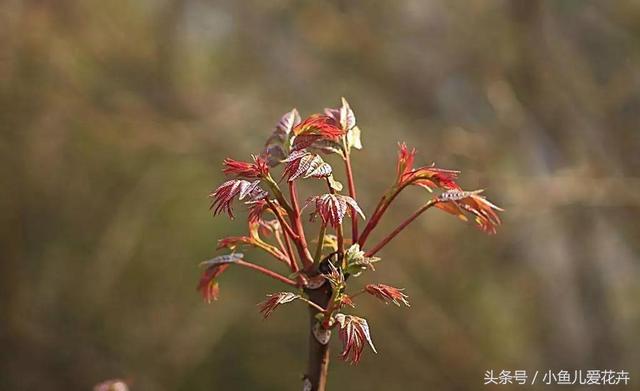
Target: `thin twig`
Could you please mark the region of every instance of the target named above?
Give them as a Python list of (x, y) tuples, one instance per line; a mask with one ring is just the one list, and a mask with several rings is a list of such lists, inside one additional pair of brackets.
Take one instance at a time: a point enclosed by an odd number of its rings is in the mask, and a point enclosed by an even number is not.
[(292, 213), (290, 218), (297, 234), (298, 238), (293, 240), (299, 251), (300, 257), (305, 268), (309, 268), (313, 266), (313, 259), (308, 249), (308, 248), (300, 215), (300, 210), (298, 202), (295, 183), (292, 180), (289, 184), (290, 195), (292, 206)]
[(319, 312), (324, 313), (327, 311), (319, 305), (303, 297), (299, 297), (299, 299), (305, 302), (309, 305), (313, 307), (319, 311)]
[(399, 225), (389, 234), (384, 238), (372, 249), (366, 252), (365, 256), (369, 257), (374, 255), (380, 250), (400, 232), (407, 226), (412, 222), (421, 214), (430, 208), (437, 203), (437, 200), (430, 200)]
[(298, 285), (296, 282), (286, 277), (281, 275), (278, 273), (258, 265), (242, 260), (237, 259), (232, 263), (234, 264), (249, 268), (257, 271), (263, 274), (280, 281), (291, 286), (297, 287)]
[(256, 239), (254, 246), (263, 250), (275, 258), (287, 264), (287, 266), (290, 262), (288, 257), (281, 251), (276, 247), (268, 243), (267, 243), (260, 239)]
[[(355, 200), (356, 200), (356, 193), (351, 164), (350, 154), (345, 151), (345, 159), (344, 157), (346, 175), (348, 184), (349, 196)], [(358, 240), (358, 219), (354, 216), (356, 216), (356, 212), (354, 208), (351, 208), (352, 212), (352, 243), (356, 243)]]
[(281, 230), (275, 230), (274, 234), (281, 250), (286, 253), (286, 256), (288, 260), (288, 263), (292, 272), (296, 272), (299, 270), (298, 265), (291, 247), (291, 243), (287, 234), (283, 232), (284, 236), (284, 242), (280, 234)]
[(297, 240), (298, 236), (293, 230), (283, 217), (280, 212), (277, 208), (273, 203), (273, 202), (268, 199), (266, 199), (266, 201), (269, 207), (272, 211), (278, 220), (280, 224), (284, 229), (285, 232), (293, 238), (291, 239)]
[[(338, 245), (338, 252), (343, 255), (344, 255), (344, 236), (342, 224), (341, 222), (336, 228), (336, 233)], [(327, 183), (330, 193), (334, 195), (336, 194), (336, 190), (332, 187), (330, 183), (329, 178), (327, 178)], [(356, 214), (355, 216), (355, 211), (351, 214), (352, 220), (358, 219), (357, 218)]]

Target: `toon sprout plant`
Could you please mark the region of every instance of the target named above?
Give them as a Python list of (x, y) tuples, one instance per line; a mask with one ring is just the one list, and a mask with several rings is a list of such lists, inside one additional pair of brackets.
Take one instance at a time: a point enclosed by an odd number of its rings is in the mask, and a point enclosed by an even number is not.
[[(309, 348), (308, 365), (304, 380), (304, 390), (325, 390), (329, 358), (329, 341), (332, 329), (336, 329), (343, 345), (341, 359), (351, 363), (358, 363), (366, 344), (375, 352), (367, 320), (347, 312), (355, 307), (354, 300), (363, 293), (386, 303), (409, 306), (408, 297), (402, 290), (385, 284), (368, 284), (361, 290), (353, 293), (348, 290), (348, 279), (374, 270), (374, 264), (381, 259), (375, 256), (390, 241), (426, 210), (435, 207), (466, 221), (470, 215), (481, 230), (493, 235), (501, 221), (496, 212), (502, 210), (481, 196), (482, 190), (464, 191), (456, 182), (459, 171), (438, 168), (433, 165), (414, 167), (415, 149), (408, 149), (404, 143), (399, 145), (396, 177), (388, 190), (380, 199), (361, 231), (358, 220), (366, 217), (357, 202), (356, 189), (351, 167), (351, 153), (362, 146), (354, 112), (343, 97), (341, 108), (324, 110), (324, 114), (314, 114), (302, 121), (296, 108), (284, 115), (267, 141), (263, 152), (248, 162), (225, 159), (223, 172), (231, 178), (210, 194), (214, 216), (225, 212), (233, 219), (232, 202), (237, 199), (248, 207), (248, 235), (225, 237), (218, 242), (218, 249), (229, 249), (231, 254), (219, 256), (202, 263), (205, 268), (197, 288), (208, 303), (219, 298), (218, 277), (232, 265), (254, 270), (272, 278), (289, 287), (289, 291), (273, 292), (258, 306), (265, 319), (281, 305), (295, 301), (305, 302), (309, 309)], [(369, 246), (367, 240), (399, 193), (410, 186), (416, 186), (437, 193), (379, 242)], [(244, 246), (260, 249), (284, 265), (288, 270), (287, 276), (247, 260), (237, 249)], [(325, 181), (326, 192), (309, 198), (302, 207), (297, 192), (297, 183), (306, 180)], [(346, 174), (347, 194), (343, 194), (343, 185), (333, 178), (333, 169), (321, 156), (334, 153), (342, 160)], [(303, 212), (306, 208), (311, 211), (310, 220), (319, 223), (317, 242), (309, 241), (303, 226)], [(345, 216), (350, 219), (351, 238), (345, 232)], [(281, 174), (274, 173), (276, 166), (283, 166)]]

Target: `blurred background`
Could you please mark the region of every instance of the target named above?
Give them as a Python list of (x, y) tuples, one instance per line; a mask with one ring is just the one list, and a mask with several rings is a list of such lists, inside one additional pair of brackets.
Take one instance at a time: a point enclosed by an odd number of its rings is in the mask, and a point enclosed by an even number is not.
[[(437, 210), (430, 211), (382, 251), (383, 262), (366, 279), (406, 288), (413, 306), (408, 311), (362, 299), (354, 313), (368, 318), (379, 355), (367, 351), (357, 368), (338, 361), (339, 341), (334, 342), (328, 389), (481, 390), (485, 370), (613, 369), (630, 371), (633, 384), (640, 382), (640, 128), (640, 3), (636, 1), (315, 1), (205, 1), (195, 0), (95, 1), (7, 0), (0, 5), (0, 138), (2, 192), (0, 203), (2, 261), (0, 265), (0, 390), (85, 390), (108, 378), (129, 379), (133, 390), (298, 390), (306, 362), (306, 310), (300, 305), (285, 306), (264, 322), (254, 305), (278, 284), (243, 269), (229, 269), (221, 279), (221, 300), (207, 306), (197, 294), (198, 262), (214, 256), (217, 238), (245, 232), (243, 221), (210, 216), (207, 194), (222, 181), (221, 160), (228, 156), (241, 160), (260, 150), (280, 116), (295, 106), (305, 115), (338, 105), (341, 95), (350, 100), (363, 133), (364, 150), (355, 153), (354, 167), (360, 204), (368, 215), (395, 175), (396, 143), (401, 140), (418, 149), (417, 162), (462, 170), (461, 184), (467, 189), (486, 188), (489, 198), (505, 208), (503, 227), (492, 237)], [(400, 196), (375, 237), (388, 231), (428, 196), (418, 188)], [(317, 190), (311, 181), (302, 194)]]

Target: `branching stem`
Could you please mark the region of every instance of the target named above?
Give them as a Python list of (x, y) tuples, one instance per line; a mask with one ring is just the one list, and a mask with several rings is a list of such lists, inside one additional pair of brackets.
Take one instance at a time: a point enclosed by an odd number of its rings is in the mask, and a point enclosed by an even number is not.
[(255, 264), (238, 259), (233, 262), (233, 264), (245, 267), (259, 272), (265, 275), (280, 281), (291, 286), (296, 287), (299, 285), (296, 282), (271, 270)]
[(308, 248), (300, 215), (300, 210), (297, 197), (297, 193), (295, 184), (292, 180), (289, 184), (290, 195), (292, 206), (292, 211), (290, 217), (291, 221), (298, 236), (297, 240), (294, 240), (299, 252), (300, 257), (305, 268), (309, 268), (313, 266), (313, 259)]
[(299, 297), (299, 299), (305, 302), (309, 305), (314, 308), (319, 312), (324, 313), (327, 311), (319, 305), (303, 297)]
[[(348, 184), (349, 196), (355, 200), (356, 200), (356, 191), (353, 176), (351, 164), (350, 153), (345, 150), (345, 156), (344, 158), (346, 175)], [(352, 243), (356, 243), (358, 240), (358, 220), (356, 216), (356, 211), (351, 207), (352, 221)]]
[(399, 233), (418, 217), (421, 214), (436, 204), (438, 200), (431, 200), (424, 205), (415, 212), (408, 218), (400, 224), (389, 234), (384, 238), (375, 246), (371, 250), (367, 251), (365, 255), (368, 257), (375, 255), (379, 251)]
[(291, 246), (291, 243), (289, 238), (286, 234), (284, 237), (287, 254), (290, 259), (292, 272), (297, 272), (299, 269), (298, 264), (296, 260), (295, 255)]
[(280, 250), (276, 247), (259, 239), (254, 241), (254, 246), (263, 250), (275, 258), (283, 262), (288, 265), (290, 264), (289, 258)]
[(293, 230), (283, 217), (280, 212), (274, 204), (270, 200), (266, 199), (266, 201), (273, 213), (274, 213), (280, 224), (283, 228), (286, 234), (288, 234), (293, 240), (297, 240), (298, 236)]
[(382, 196), (375, 210), (364, 229), (359, 238), (358, 242), (361, 248), (363, 248), (369, 235), (377, 225), (389, 206), (403, 189), (411, 183), (409, 182), (399, 185), (394, 185), (386, 194)]

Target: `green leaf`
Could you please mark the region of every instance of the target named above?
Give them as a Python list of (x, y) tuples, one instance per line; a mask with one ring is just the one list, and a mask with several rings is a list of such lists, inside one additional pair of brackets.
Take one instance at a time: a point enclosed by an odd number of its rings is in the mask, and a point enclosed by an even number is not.
[(349, 273), (355, 277), (359, 276), (362, 272), (368, 269), (375, 271), (373, 264), (381, 260), (377, 257), (369, 257), (365, 256), (365, 252), (361, 250), (359, 244), (356, 243), (349, 247), (345, 253), (346, 265), (345, 273)]
[(340, 182), (335, 180), (332, 175), (330, 176), (329, 177), (329, 183), (332, 189), (339, 192), (342, 191), (343, 187), (343, 186)]
[(346, 142), (348, 150), (352, 148), (358, 149), (359, 150), (363, 148), (361, 141), (361, 132), (359, 128), (360, 127), (355, 126), (347, 132), (346, 137)]

